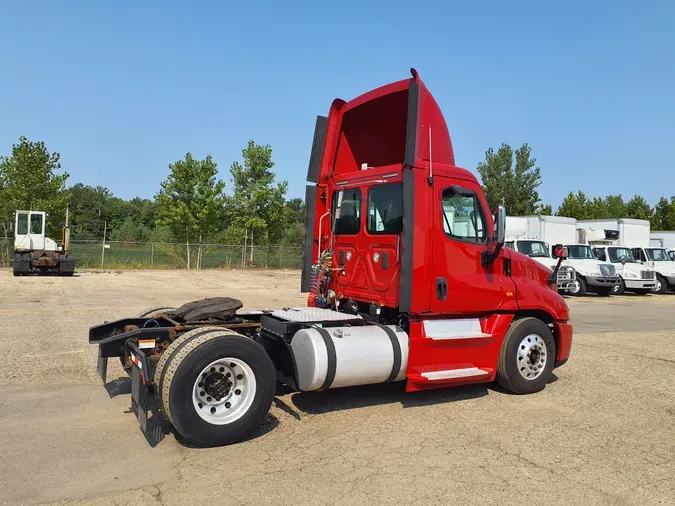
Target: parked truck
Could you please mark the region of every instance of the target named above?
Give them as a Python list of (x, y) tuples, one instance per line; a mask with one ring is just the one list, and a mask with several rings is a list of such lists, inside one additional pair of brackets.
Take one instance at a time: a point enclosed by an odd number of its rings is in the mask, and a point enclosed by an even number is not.
[(667, 252), (669, 257), (672, 261), (675, 261), (675, 231), (650, 231), (650, 236), (649, 247), (665, 248)]
[[(530, 238), (528, 233), (529, 227), (529, 220), (525, 217), (507, 216), (506, 221), (506, 239), (505, 246), (529, 257), (554, 271), (559, 260), (553, 256), (551, 245), (541, 240), (534, 238)], [(557, 285), (559, 291), (563, 293), (570, 289), (576, 280), (576, 275), (573, 267), (569, 265), (562, 265), (558, 270)]]
[[(400, 381), (407, 392), (496, 381), (511, 393), (528, 394), (542, 390), (551, 379), (553, 369), (565, 363), (570, 355), (573, 331), (566, 300), (554, 289), (557, 273), (514, 250), (504, 248), (505, 212), (499, 205), (492, 214), (475, 175), (456, 166), (450, 135), (439, 105), (413, 68), (412, 77), (379, 87), (351, 100), (334, 99), (327, 117), (317, 117), (307, 177), (305, 231), (301, 288), (308, 296), (308, 306), (243, 311), (241, 301), (224, 297), (199, 300), (176, 308), (169, 306), (89, 328), (89, 342), (99, 347), (98, 371), (105, 382), (109, 358), (119, 359), (131, 376), (131, 405), (144, 431), (148, 426), (149, 406), (158, 405), (150, 421), (160, 412), (180, 435), (200, 446), (233, 444), (250, 434), (266, 417), (278, 383), (298, 392)], [(561, 246), (554, 249), (560, 264), (567, 251)]]
[(670, 290), (675, 290), (675, 261), (672, 260), (668, 252), (665, 248), (648, 246), (649, 247), (638, 247), (632, 248), (632, 252), (635, 259), (644, 266), (656, 270), (656, 284), (653, 289), (653, 293), (662, 294)]
[(615, 287), (613, 294), (620, 295), (627, 290), (639, 295), (643, 295), (653, 291), (656, 286), (656, 271), (648, 265), (643, 265), (635, 260), (630, 247), (635, 245), (642, 244), (649, 240), (649, 222), (645, 220), (627, 219), (605, 219), (601, 220), (578, 220), (577, 225), (579, 237), (579, 242), (590, 245), (596, 258), (601, 261), (614, 263), (621, 278), (621, 282)]
[(562, 244), (568, 247), (569, 257), (563, 262), (564, 266), (573, 268), (575, 274), (574, 279), (567, 287), (567, 293), (576, 296), (582, 296), (589, 292), (604, 296), (610, 296), (620, 283), (620, 279), (613, 264), (598, 261), (587, 244), (580, 244), (577, 240), (577, 220), (573, 218), (554, 216), (535, 215), (523, 217), (527, 224), (527, 236), (532, 239), (540, 240), (550, 245)]
[(45, 232), (46, 222), (46, 212), (30, 210), (19, 210), (15, 212), (14, 235), (14, 248), (13, 271), (14, 276), (21, 276), (33, 273), (42, 274), (53, 272), (63, 276), (72, 276), (75, 269), (75, 259), (70, 255), (69, 244), (68, 212), (66, 214), (66, 224), (62, 231), (63, 237), (60, 243), (47, 237)]

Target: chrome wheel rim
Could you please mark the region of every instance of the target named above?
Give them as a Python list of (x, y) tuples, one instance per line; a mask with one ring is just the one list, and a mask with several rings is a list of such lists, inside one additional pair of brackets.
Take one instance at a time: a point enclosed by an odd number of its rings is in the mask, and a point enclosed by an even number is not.
[(540, 336), (535, 334), (530, 334), (523, 339), (519, 345), (517, 357), (517, 364), (519, 372), (524, 379), (529, 380), (534, 380), (540, 376), (545, 368), (548, 359), (547, 355), (546, 344)]
[(227, 357), (216, 360), (205, 367), (194, 382), (193, 391), (193, 406), (198, 415), (208, 423), (216, 425), (223, 425), (231, 423), (239, 419), (247, 413), (254, 401), (256, 390), (256, 382), (254, 373), (250, 366), (242, 359)]
[(568, 289), (571, 294), (576, 294), (578, 293), (580, 289), (580, 285), (578, 281), (576, 279), (575, 281), (571, 283), (568, 285)]
[(661, 289), (662, 284), (661, 283), (657, 278), (655, 286), (653, 289), (654, 292), (659, 292)]

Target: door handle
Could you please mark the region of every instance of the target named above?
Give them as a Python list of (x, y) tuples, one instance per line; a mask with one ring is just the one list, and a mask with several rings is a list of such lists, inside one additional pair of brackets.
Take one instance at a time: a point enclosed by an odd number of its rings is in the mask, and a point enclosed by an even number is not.
[(445, 300), (447, 296), (448, 287), (447, 280), (444, 278), (441, 277), (437, 278), (437, 296), (439, 300), (443, 301)]

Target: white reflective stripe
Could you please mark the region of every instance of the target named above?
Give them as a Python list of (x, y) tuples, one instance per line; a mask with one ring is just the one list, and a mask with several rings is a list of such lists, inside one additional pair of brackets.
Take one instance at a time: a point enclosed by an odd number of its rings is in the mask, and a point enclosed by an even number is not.
[(142, 364), (140, 360), (137, 356), (130, 352), (130, 356), (132, 361), (138, 368), (142, 370)]
[(475, 377), (484, 376), (490, 374), (486, 371), (475, 367), (470, 368), (458, 369), (439, 371), (423, 372), (421, 375), (431, 381), (436, 380), (470, 377)]
[(425, 334), (427, 338), (435, 340), (447, 340), (491, 337), (491, 335), (483, 332), (480, 325), (480, 320), (477, 318), (469, 319), (454, 319), (432, 320), (426, 320), (423, 322)]

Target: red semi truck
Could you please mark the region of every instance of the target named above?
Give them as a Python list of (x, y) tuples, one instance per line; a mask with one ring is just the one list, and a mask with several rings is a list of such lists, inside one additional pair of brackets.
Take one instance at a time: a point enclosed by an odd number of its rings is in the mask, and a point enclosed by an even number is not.
[[(108, 358), (118, 357), (132, 378), (131, 404), (143, 430), (148, 430), (148, 415), (165, 417), (178, 434), (199, 445), (212, 446), (234, 443), (248, 436), (265, 418), (279, 383), (299, 392), (399, 381), (410, 391), (497, 381), (507, 391), (522, 394), (540, 391), (569, 356), (573, 334), (566, 302), (557, 292), (555, 272), (517, 252), (504, 248), (505, 212), (501, 206), (491, 215), (477, 179), (468, 171), (456, 166), (449, 132), (441, 110), (414, 68), (411, 77), (380, 87), (349, 101), (334, 100), (326, 117), (318, 116), (308, 172), (302, 290), (308, 293), (308, 307), (242, 311), (241, 301), (229, 298), (202, 299), (179, 307), (156, 308), (137, 316), (91, 327), (88, 341), (99, 346), (98, 370), (105, 383)], [(566, 248), (556, 247), (556, 256), (563, 260)]]

